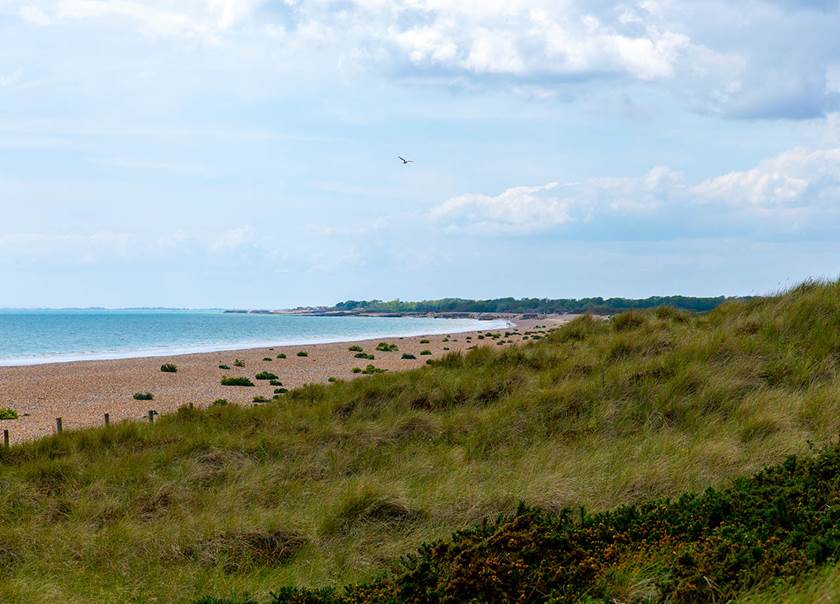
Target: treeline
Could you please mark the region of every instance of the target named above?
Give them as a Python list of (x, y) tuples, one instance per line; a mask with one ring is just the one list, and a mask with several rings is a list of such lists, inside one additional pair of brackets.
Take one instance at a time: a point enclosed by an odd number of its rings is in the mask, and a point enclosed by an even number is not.
[(398, 300), (387, 301), (377, 300), (348, 300), (335, 305), (334, 310), (351, 311), (384, 312), (418, 312), (521, 313), (579, 313), (610, 314), (635, 309), (645, 309), (663, 306), (669, 306), (694, 312), (708, 312), (726, 301), (726, 297), (653, 296), (644, 299), (610, 298), (595, 297), (579, 299), (515, 298), (510, 297), (484, 300), (475, 300), (456, 298), (410, 302)]

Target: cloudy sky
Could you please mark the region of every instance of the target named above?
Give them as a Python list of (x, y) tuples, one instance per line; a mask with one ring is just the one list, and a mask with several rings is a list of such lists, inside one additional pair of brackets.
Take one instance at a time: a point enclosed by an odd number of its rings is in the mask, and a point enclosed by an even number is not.
[[(837, 0), (113, 0), (0, 0), (0, 306), (217, 306), (274, 307), (335, 302), (346, 298), (540, 296), (546, 297), (749, 294), (774, 291), (806, 278), (840, 275), (840, 4)], [(403, 167), (398, 153), (417, 161)]]

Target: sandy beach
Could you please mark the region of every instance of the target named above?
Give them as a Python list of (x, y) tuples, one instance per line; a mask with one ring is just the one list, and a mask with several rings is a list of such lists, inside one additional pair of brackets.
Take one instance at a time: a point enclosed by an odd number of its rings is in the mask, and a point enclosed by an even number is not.
[[(251, 405), (256, 395), (271, 399), (275, 389), (267, 380), (256, 380), (255, 375), (262, 371), (273, 372), (287, 389), (310, 383), (326, 383), (330, 377), (345, 380), (363, 377), (352, 370), (372, 363), (377, 368), (395, 371), (420, 367), (429, 359), (438, 358), (450, 351), (463, 351), (472, 346), (497, 346), (501, 338), (506, 346), (528, 341), (525, 332), (541, 331), (535, 326), (556, 327), (573, 317), (553, 317), (536, 320), (517, 320), (512, 328), (491, 331), (502, 335), (500, 339), (478, 339), (485, 331), (335, 343), (270, 347), (170, 356), (109, 360), (85, 361), (0, 368), (0, 408), (9, 407), (19, 412), (18, 420), (0, 420), (0, 430), (7, 429), (12, 443), (35, 439), (55, 432), (55, 419), (61, 417), (64, 430), (103, 425), (106, 412), (112, 421), (143, 420), (151, 409), (163, 414), (185, 405), (208, 406), (216, 399), (224, 398), (232, 404)], [(249, 377), (256, 387), (221, 386), (222, 376)], [(374, 360), (358, 359), (348, 348), (353, 345), (361, 346), (365, 352), (374, 355)], [(399, 351), (381, 352), (375, 346), (383, 341), (398, 345)], [(155, 395), (153, 400), (134, 400), (133, 394), (147, 391)], [(176, 365), (177, 373), (164, 373), (160, 369), (165, 362)], [(233, 366), (237, 358), (245, 363), (244, 367)], [(404, 353), (413, 354), (416, 359), (402, 359)], [(218, 365), (227, 365), (231, 369), (221, 369)], [(428, 349), (432, 355), (420, 355)], [(305, 352), (308, 356), (298, 356), (297, 352)], [(276, 357), (285, 353), (286, 359)]]

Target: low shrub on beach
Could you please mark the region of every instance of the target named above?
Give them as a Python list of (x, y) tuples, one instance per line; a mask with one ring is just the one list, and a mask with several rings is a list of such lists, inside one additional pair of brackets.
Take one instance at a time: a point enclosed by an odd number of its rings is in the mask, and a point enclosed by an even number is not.
[(422, 339), (418, 342), (422, 344), (426, 344), (430, 343), (430, 340), (426, 339)]
[(264, 403), (271, 402), (266, 397), (259, 395), (252, 397), (252, 402), (257, 403)]
[(403, 353), (401, 357), (402, 359), (407, 360), (416, 359), (416, 356), (412, 354), (408, 353)]
[(229, 403), (227, 399), (223, 399), (219, 398), (221, 399), (215, 399), (211, 404), (212, 407), (216, 407), (227, 406)]
[(279, 353), (276, 358), (279, 359), (286, 359), (287, 357), (285, 353)]
[(429, 350), (424, 350), (419, 353), (422, 356), (427, 356), (432, 354), (433, 353)]
[(229, 366), (225, 364), (222, 364), (218, 365), (218, 368), (224, 370), (230, 370), (230, 366)]
[(374, 355), (362, 352), (359, 352), (354, 355), (355, 358), (372, 360), (375, 358)]
[(380, 373), (384, 373), (388, 370), (378, 368), (371, 364), (369, 364), (360, 372), (363, 374), (370, 375)]
[(357, 374), (359, 374), (363, 372), (362, 368), (357, 367), (353, 367), (355, 368), (352, 368), (352, 373)]
[(359, 345), (353, 345), (349, 347), (348, 350), (352, 352), (362, 352), (363, 350), (363, 348)]
[(16, 410), (9, 408), (0, 408), (0, 420), (14, 420), (18, 419), (18, 414)]
[(308, 357), (309, 353), (305, 351), (300, 351), (296, 353), (298, 357)]
[(268, 383), (272, 386), (283, 386), (283, 383), (277, 379), (271, 379)]
[(327, 381), (331, 383), (336, 382), (338, 381), (336, 377), (331, 376), (327, 378)]
[(376, 351), (387, 352), (391, 352), (398, 351), (398, 347), (396, 344), (381, 342), (376, 346)]
[(226, 377), (221, 378), (221, 385), (226, 386), (234, 386), (253, 387), (254, 383), (250, 379), (246, 377)]
[(279, 378), (276, 374), (266, 371), (262, 371), (257, 373), (255, 377), (258, 380), (275, 380)]
[(236, 359), (234, 362), (234, 366), (239, 367), (245, 367), (245, 362), (239, 359)]
[(276, 395), (280, 394), (284, 394), (288, 392), (289, 391), (285, 388), (277, 388), (274, 390), (274, 394)]
[(154, 397), (152, 393), (148, 392), (138, 392), (133, 395), (134, 400), (153, 400)]
[(163, 364), (160, 368), (161, 373), (162, 372), (169, 373), (176, 373), (177, 369), (176, 365), (168, 363), (167, 364)]
[(267, 362), (271, 362), (273, 359), (269, 357), (265, 357), (264, 356), (263, 361)]

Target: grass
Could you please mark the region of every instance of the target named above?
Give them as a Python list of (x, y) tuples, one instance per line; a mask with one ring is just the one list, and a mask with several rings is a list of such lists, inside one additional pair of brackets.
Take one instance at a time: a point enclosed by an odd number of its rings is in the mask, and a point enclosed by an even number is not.
[(253, 387), (254, 383), (250, 379), (246, 377), (230, 377), (226, 376), (221, 379), (221, 385), (226, 386), (234, 386)]
[(18, 419), (18, 414), (16, 410), (9, 408), (0, 408), (0, 420), (14, 420)]
[(239, 359), (235, 359), (234, 363), (233, 363), (235, 367), (241, 367), (239, 368), (245, 367), (245, 362)]
[(163, 364), (160, 369), (161, 372), (170, 373), (176, 373), (177, 371), (177, 366), (173, 364), (167, 363), (168, 364)]
[[(385, 576), (399, 576), (401, 557), (450, 536), (456, 530), (477, 530), (483, 519), (514, 518), (520, 501), (547, 514), (584, 506), (591, 514), (654, 499), (732, 487), (734, 480), (809, 451), (809, 441), (821, 448), (840, 433), (840, 283), (807, 283), (779, 297), (726, 303), (707, 315), (695, 316), (668, 309), (639, 312), (633, 321), (582, 318), (528, 345), (480, 347), (464, 354), (450, 353), (422, 368), (294, 389), (277, 402), (254, 407), (220, 406), (205, 410), (185, 408), (150, 423), (117, 423), (106, 429), (70, 431), (0, 452), (0, 601), (124, 602), (129, 601), (190, 602), (203, 595), (251, 594), (262, 603), (284, 586), (311, 587), (357, 585)], [(827, 561), (809, 573), (796, 566), (775, 585), (745, 583), (738, 593), (749, 602), (810, 601), (838, 594), (838, 567)], [(657, 600), (658, 572), (649, 573), (645, 560), (663, 561), (641, 550), (605, 572), (602, 582), (619, 601)], [(284, 555), (262, 555), (274, 537)], [(284, 535), (294, 535), (296, 546), (283, 550)]]
[(225, 364), (221, 364), (217, 366), (219, 367), (217, 368), (225, 370), (230, 370), (230, 366), (229, 366)]
[(138, 393), (134, 393), (133, 398), (136, 400), (152, 400), (154, 399), (154, 395), (152, 393), (148, 392), (136, 392)]

